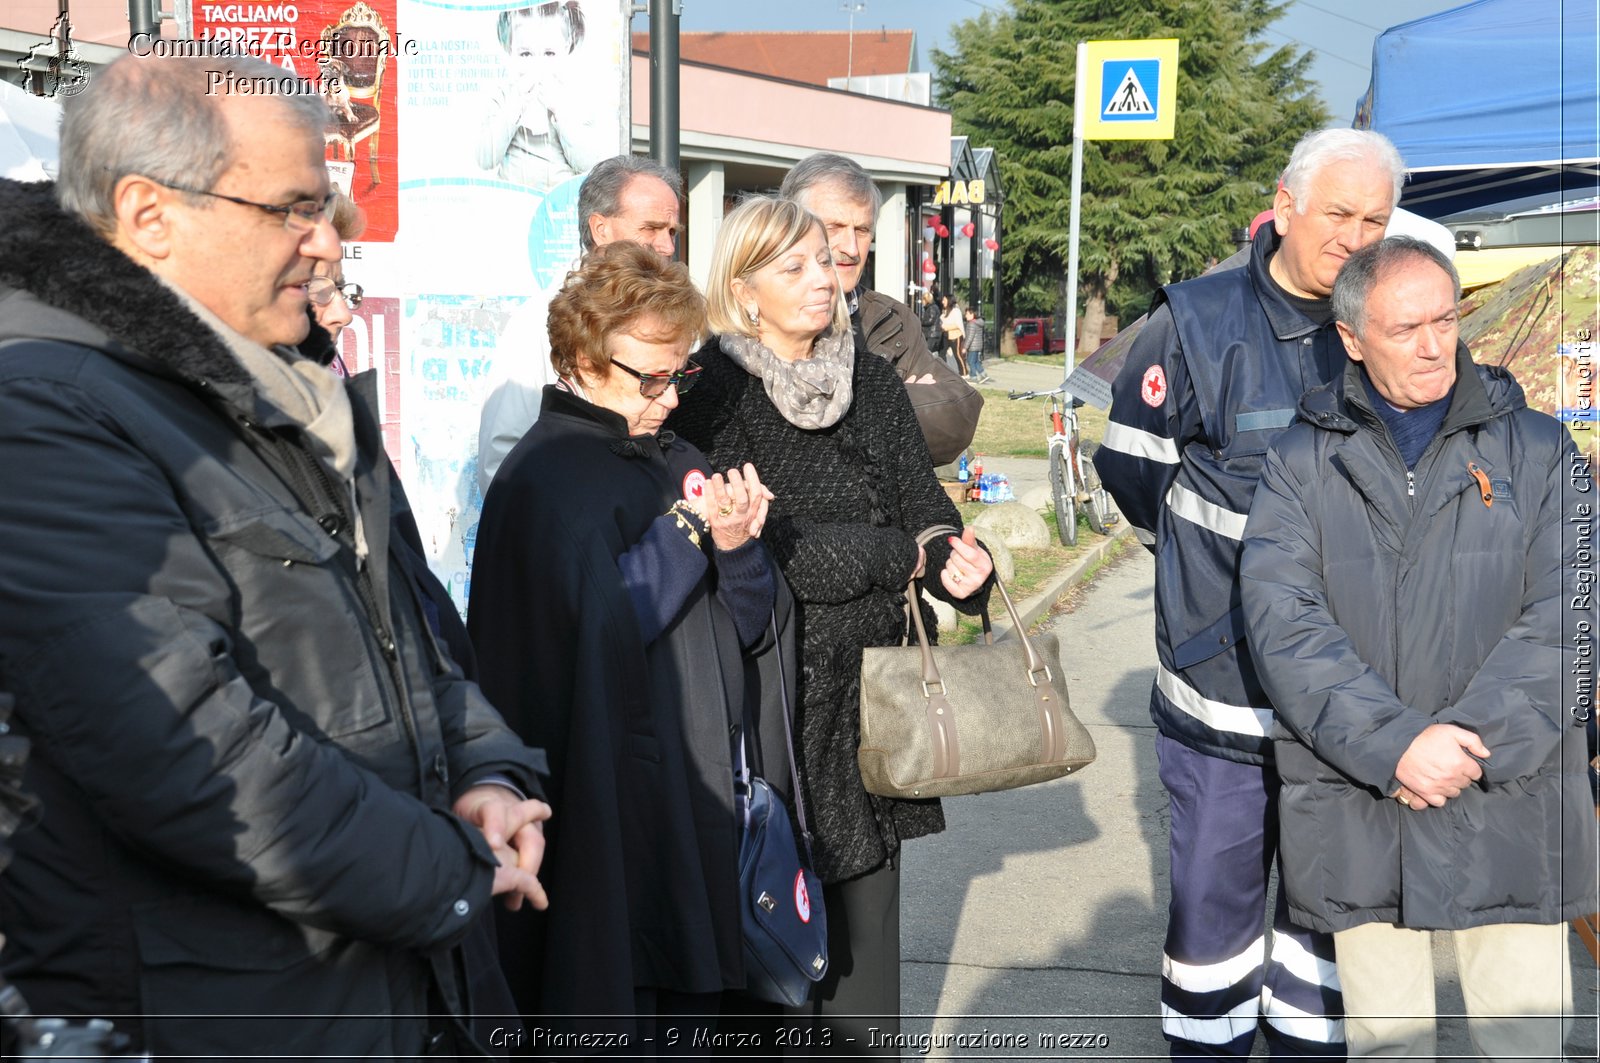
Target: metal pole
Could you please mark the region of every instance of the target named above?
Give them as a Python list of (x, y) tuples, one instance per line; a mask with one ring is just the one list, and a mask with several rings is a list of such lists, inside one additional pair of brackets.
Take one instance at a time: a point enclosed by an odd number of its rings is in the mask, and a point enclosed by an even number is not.
[(1063, 385), (1074, 367), (1076, 338), (1076, 311), (1080, 208), (1083, 152), (1083, 111), (1087, 95), (1087, 43), (1081, 40), (1077, 45), (1074, 99), (1074, 117), (1068, 271), (1065, 316), (1066, 348), (1064, 354)]
[(679, 24), (682, 0), (649, 0), (651, 88), (650, 97), (650, 154), (660, 163), (674, 170), (680, 170)]
[(130, 39), (145, 33), (152, 38), (159, 37), (161, 33), (160, 23), (159, 0), (128, 0), (127, 6), (129, 22)]
[(981, 288), (979, 264), (980, 260), (979, 250), (982, 228), (981, 222), (982, 214), (979, 208), (973, 207), (969, 209), (969, 221), (974, 227), (972, 236), (968, 238), (969, 244), (969, 293), (968, 306), (978, 312), (981, 308)]
[(995, 351), (999, 353), (999, 331), (1005, 326), (1002, 316), (1003, 286), (1001, 266), (1001, 249), (1003, 245), (1003, 202), (997, 202), (995, 211), (994, 236), (996, 248), (992, 253), (991, 265), (993, 285), (992, 291), (995, 311), (996, 344)]
[(865, 9), (866, 5), (865, 0), (856, 0), (856, 2), (846, 2), (841, 4), (841, 9), (849, 12), (849, 23), (847, 63), (847, 90), (851, 89), (850, 82), (853, 77), (853, 27), (855, 15)]

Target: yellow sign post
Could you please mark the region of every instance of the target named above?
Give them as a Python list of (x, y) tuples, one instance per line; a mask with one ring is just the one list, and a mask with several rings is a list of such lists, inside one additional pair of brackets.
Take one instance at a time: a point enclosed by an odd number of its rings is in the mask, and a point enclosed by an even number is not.
[(1083, 117), (1083, 140), (1127, 140), (1172, 139), (1174, 135), (1179, 40), (1175, 39), (1085, 42), (1086, 63), (1079, 80), (1080, 94), (1074, 105)]
[(1079, 42), (1076, 53), (1067, 302), (1063, 389), (1072, 373), (1076, 354), (1077, 284), (1083, 143), (1084, 139), (1111, 140), (1173, 139), (1174, 135), (1179, 39)]

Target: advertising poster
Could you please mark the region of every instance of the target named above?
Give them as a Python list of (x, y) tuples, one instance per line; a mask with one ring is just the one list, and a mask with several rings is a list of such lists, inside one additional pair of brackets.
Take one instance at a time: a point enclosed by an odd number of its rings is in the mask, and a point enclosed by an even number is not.
[(362, 238), (366, 242), (392, 242), (397, 229), (397, 158), (400, 117), (396, 107), (397, 83), (415, 46), (397, 35), (396, 0), (301, 0), (279, 3), (214, 3), (194, 0), (190, 8), (194, 38), (227, 42), (239, 51), (278, 63), (315, 84), (335, 113), (335, 124), (326, 135), (326, 150), (335, 184), (367, 212), (367, 228)]
[(400, 272), (393, 244), (344, 243), (342, 269), (345, 282), (361, 285), (364, 294), (360, 305), (351, 310), (352, 320), (337, 340), (338, 356), (350, 376), (371, 370), (377, 372), (378, 417), (386, 451), (404, 478), (408, 470), (403, 444), (402, 424), (407, 410), (403, 404), (403, 375), (401, 353), (402, 309)]
[(596, 162), (629, 150), (630, 1), (626, 0), (300, 0), (270, 3), (189, 1), (181, 5), (189, 35), (276, 63), (313, 83), (335, 114), (325, 145), (331, 179), (365, 211), (365, 230), (343, 248), (343, 277), (363, 288), (363, 300), (337, 344), (349, 373), (376, 370), (384, 442), (406, 485), (431, 565), (464, 611), (481, 494), (477, 482), (477, 427), (484, 398), (534, 353), (525, 337), (541, 333), (543, 309), (579, 256), (577, 194), (582, 178)]
[(399, 0), (399, 14), (416, 54), (407, 55), (397, 87), (406, 135), (399, 146), (399, 229), (394, 248), (402, 267), (401, 468), (431, 566), (464, 609), (481, 495), (477, 485), (476, 443), (482, 402), (519, 359), (535, 355), (513, 340), (520, 318), (539, 314), (579, 255), (577, 193), (583, 174), (597, 162), (628, 150), (629, 4), (615, 0), (557, 0), (529, 5), (483, 0)]

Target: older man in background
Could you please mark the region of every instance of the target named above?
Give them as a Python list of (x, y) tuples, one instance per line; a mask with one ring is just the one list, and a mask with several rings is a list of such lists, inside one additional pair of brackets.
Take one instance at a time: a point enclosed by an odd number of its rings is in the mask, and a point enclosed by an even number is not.
[[(649, 247), (666, 260), (675, 255), (683, 180), (678, 172), (644, 156), (622, 155), (602, 161), (591, 170), (579, 189), (580, 245), (583, 252), (625, 239)], [(543, 387), (554, 382), (546, 324), (546, 304), (538, 295), (512, 321), (499, 343), (496, 369), (497, 381), (480, 414), (478, 482), (484, 494), (503, 460), (538, 417)]]
[(1263, 935), (1268, 876), (1278, 844), (1277, 783), (1268, 736), (1273, 713), (1245, 644), (1237, 571), (1241, 536), (1266, 449), (1292, 421), (1300, 394), (1335, 377), (1344, 364), (1328, 300), (1339, 268), (1350, 253), (1382, 237), (1399, 195), (1404, 169), (1394, 147), (1378, 133), (1324, 129), (1297, 143), (1276, 193), (1273, 224), (1257, 231), (1247, 264), (1165, 288), (1115, 383), (1108, 429), (1094, 462), (1125, 518), (1156, 556), (1156, 634), (1159, 663), (1151, 697), (1160, 775), (1171, 799), (1171, 899), (1162, 966), (1162, 1024), (1174, 1058), (1248, 1058), (1259, 1025), (1274, 1056), (1341, 1057), (1344, 1038), (1332, 940), (1291, 924), (1279, 886), (1271, 935)]
[(917, 313), (905, 304), (861, 285), (882, 196), (868, 172), (853, 160), (837, 154), (817, 153), (799, 161), (784, 178), (779, 193), (799, 203), (822, 221), (841, 286), (849, 306), (857, 350), (871, 352), (889, 360), (906, 386), (933, 463), (939, 465), (955, 461), (974, 437), (983, 397), (927, 350)]

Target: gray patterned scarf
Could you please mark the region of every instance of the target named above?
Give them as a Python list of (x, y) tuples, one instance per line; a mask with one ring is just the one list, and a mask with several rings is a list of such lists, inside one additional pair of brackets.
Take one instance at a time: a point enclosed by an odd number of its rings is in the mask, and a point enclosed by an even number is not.
[(768, 396), (782, 417), (797, 428), (808, 430), (826, 428), (836, 423), (850, 407), (853, 395), (854, 342), (851, 331), (830, 329), (815, 340), (810, 358), (791, 363), (779, 357), (757, 339), (736, 334), (723, 334), (718, 337), (721, 350), (751, 375), (760, 378)]

